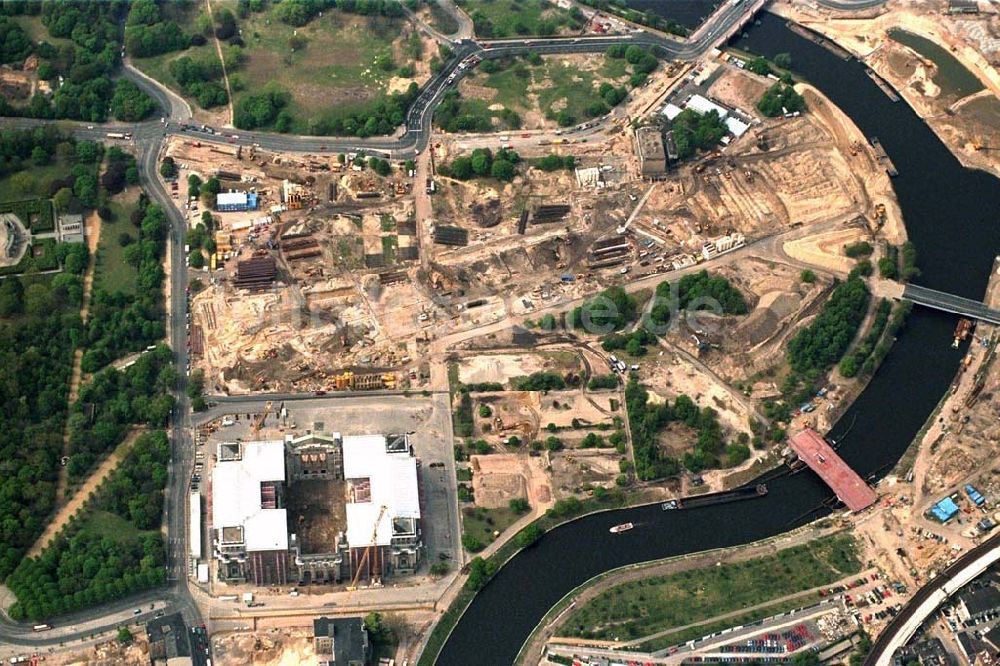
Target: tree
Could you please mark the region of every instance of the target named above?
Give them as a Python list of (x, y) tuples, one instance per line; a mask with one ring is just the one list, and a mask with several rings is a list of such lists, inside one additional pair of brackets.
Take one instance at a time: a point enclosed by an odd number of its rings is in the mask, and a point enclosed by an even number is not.
[(536, 523), (531, 523), (517, 534), (515, 541), (516, 545), (522, 548), (526, 548), (537, 542), (544, 534), (544, 530)]
[(153, 100), (133, 83), (127, 79), (122, 78), (116, 81), (114, 94), (111, 101), (111, 111), (115, 118), (122, 121), (133, 122), (143, 120), (153, 112), (155, 105)]
[(498, 180), (508, 182), (512, 180), (516, 174), (516, 168), (512, 163), (504, 159), (495, 159), (491, 167), (491, 175)]
[(509, 501), (509, 508), (516, 513), (521, 514), (527, 513), (530, 509), (530, 505), (527, 500), (528, 499), (517, 497), (519, 498), (514, 498)]
[(459, 157), (454, 160), (451, 165), (451, 172), (453, 177), (460, 180), (466, 180), (473, 176), (473, 169), (471, 159), (466, 157)]
[(134, 638), (130, 630), (126, 626), (122, 626), (118, 628), (116, 637), (119, 644), (124, 645), (129, 645), (133, 642)]
[(774, 64), (779, 67), (783, 69), (787, 69), (791, 68), (792, 62), (792, 57), (790, 53), (785, 52), (775, 55), (774, 60)]
[(175, 162), (173, 158), (169, 156), (166, 156), (161, 163), (160, 168), (160, 172), (161, 176), (167, 179), (174, 178), (177, 174), (178, 170)]
[(816, 282), (816, 274), (812, 270), (808, 269), (804, 269), (800, 274), (800, 278), (801, 282), (808, 284), (812, 284)]
[(483, 588), (495, 572), (495, 564), (486, 561), (479, 557), (475, 557), (469, 563), (469, 573), (465, 584), (466, 588), (474, 591)]

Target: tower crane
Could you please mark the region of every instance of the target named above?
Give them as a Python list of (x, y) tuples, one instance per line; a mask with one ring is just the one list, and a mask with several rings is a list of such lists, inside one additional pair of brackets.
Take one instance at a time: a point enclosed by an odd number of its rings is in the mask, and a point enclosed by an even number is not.
[(388, 510), (387, 505), (381, 505), (379, 512), (374, 524), (370, 545), (366, 546), (363, 554), (356, 568), (351, 584), (347, 589), (349, 593), (345, 600), (345, 604), (349, 602), (357, 588), (357, 584), (365, 564), (369, 562), (373, 548), (375, 553), (374, 559), (374, 563), (370, 565), (369, 570), (373, 569), (378, 560), (377, 541), (377, 537), (378, 527), (382, 520)]

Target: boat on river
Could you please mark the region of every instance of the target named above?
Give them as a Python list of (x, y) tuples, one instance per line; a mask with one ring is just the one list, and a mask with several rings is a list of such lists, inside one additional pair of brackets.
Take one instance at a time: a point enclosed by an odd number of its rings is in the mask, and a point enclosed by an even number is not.
[(634, 524), (631, 522), (627, 522), (622, 524), (617, 525), (610, 528), (610, 533), (615, 534), (623, 532), (630, 530), (634, 528)]

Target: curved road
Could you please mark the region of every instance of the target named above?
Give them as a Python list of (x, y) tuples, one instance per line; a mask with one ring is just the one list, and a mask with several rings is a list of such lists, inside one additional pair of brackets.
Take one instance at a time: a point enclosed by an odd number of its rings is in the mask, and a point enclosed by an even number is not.
[[(571, 38), (537, 38), (475, 42), (465, 36), (471, 34), (471, 21), (446, 0), (442, 6), (456, 15), (460, 29), (451, 42), (454, 56), (423, 88), (407, 112), (405, 125), (395, 138), (360, 138), (297, 136), (236, 130), (201, 130), (189, 122), (193, 112), (185, 100), (125, 62), (122, 74), (150, 95), (164, 111), (162, 121), (96, 124), (16, 118), (0, 118), (3, 127), (24, 128), (53, 123), (63, 126), (80, 139), (104, 140), (108, 131), (132, 132), (142, 185), (151, 198), (165, 210), (171, 222), (170, 252), (169, 338), (179, 376), (171, 428), (173, 448), (165, 509), (168, 538), (167, 566), (170, 583), (166, 589), (142, 593), (128, 599), (53, 619), (55, 630), (36, 635), (28, 624), (16, 623), (0, 615), (0, 641), (4, 648), (36, 649), (87, 639), (92, 635), (125, 624), (147, 619), (157, 612), (181, 611), (189, 624), (201, 623), (201, 616), (187, 583), (186, 512), (187, 479), (193, 467), (194, 447), (190, 434), (192, 419), (185, 391), (188, 356), (185, 337), (187, 272), (183, 250), (186, 224), (158, 177), (159, 154), (167, 134), (196, 133), (201, 141), (223, 140), (244, 145), (256, 144), (272, 151), (331, 153), (358, 151), (380, 152), (396, 159), (417, 155), (430, 142), (432, 114), (445, 90), (474, 65), (473, 58), (497, 58), (532, 52), (543, 54), (600, 52), (616, 44), (635, 44), (655, 49), (666, 58), (694, 60), (735, 34), (766, 1), (755, 0), (733, 5), (727, 2), (707, 22), (693, 42), (643, 31), (623, 35)], [(259, 401), (262, 395), (220, 400), (220, 404)], [(130, 615), (136, 604), (154, 603), (156, 609)], [(286, 394), (279, 399), (302, 399), (302, 395)], [(87, 629), (73, 626), (88, 623)], [(431, 29), (432, 36), (443, 37)]]

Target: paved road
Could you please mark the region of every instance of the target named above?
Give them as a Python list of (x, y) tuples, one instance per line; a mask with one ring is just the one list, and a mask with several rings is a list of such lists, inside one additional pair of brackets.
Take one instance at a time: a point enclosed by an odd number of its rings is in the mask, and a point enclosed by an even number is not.
[[(95, 630), (71, 628), (84, 622), (114, 627), (121, 623), (122, 608), (136, 603), (136, 599), (160, 601), (167, 612), (180, 609), (189, 623), (199, 623), (201, 615), (188, 588), (186, 547), (186, 499), (194, 452), (189, 403), (185, 393), (188, 358), (185, 339), (187, 270), (183, 251), (186, 223), (158, 178), (158, 157), (167, 134), (194, 133), (190, 107), (185, 100), (126, 64), (122, 73), (155, 99), (164, 112), (164, 118), (140, 123), (117, 123), (95, 124), (15, 118), (0, 118), (3, 127), (26, 128), (54, 122), (82, 139), (103, 140), (109, 131), (131, 132), (142, 184), (152, 199), (166, 210), (171, 223), (168, 333), (178, 372), (177, 401), (171, 424), (172, 456), (165, 511), (168, 540), (167, 565), (170, 584), (167, 589), (134, 597), (120, 604), (89, 609), (73, 617), (53, 619), (54, 629), (43, 634), (32, 634), (29, 627), (0, 617), (0, 642), (12, 648), (49, 646), (89, 637)], [(402, 159), (418, 154), (430, 141), (432, 114), (444, 91), (469, 70), (472, 58), (497, 58), (534, 51), (541, 54), (602, 52), (614, 44), (635, 44), (657, 49), (662, 56), (692, 61), (728, 38), (765, 4), (763, 0), (720, 7), (692, 42), (647, 32), (611, 36), (484, 41), (478, 43), (464, 36), (470, 33), (469, 18), (456, 11), (460, 27), (450, 62), (424, 86), (407, 113), (405, 126), (393, 136), (370, 139), (313, 137), (233, 130), (197, 131), (201, 141), (222, 140), (243, 145), (255, 144), (273, 151), (335, 153), (363, 150)], [(261, 397), (227, 399), (233, 403), (259, 401)], [(299, 396), (285, 394), (278, 399), (293, 400)], [(446, 1), (445, 9), (455, 7)]]

